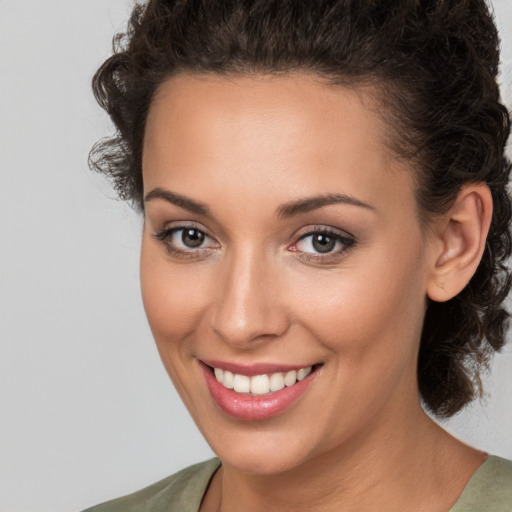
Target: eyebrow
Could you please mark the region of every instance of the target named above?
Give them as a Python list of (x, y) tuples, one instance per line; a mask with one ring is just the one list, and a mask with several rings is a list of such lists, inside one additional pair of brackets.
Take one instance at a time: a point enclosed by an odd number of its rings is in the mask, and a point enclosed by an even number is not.
[[(371, 210), (376, 210), (373, 206), (348, 195), (340, 194), (328, 194), (304, 198), (292, 201), (281, 205), (276, 211), (278, 217), (282, 218), (286, 218), (305, 213), (326, 206), (336, 204), (343, 204), (355, 206)], [(207, 205), (177, 193), (157, 187), (145, 195), (144, 201), (148, 202), (155, 199), (160, 199), (197, 214), (211, 216), (210, 210)]]
[(187, 197), (164, 189), (157, 187), (144, 196), (144, 202), (148, 202), (155, 199), (162, 199), (179, 207), (200, 215), (210, 216), (210, 210), (204, 203), (198, 202)]
[(284, 204), (277, 209), (277, 213), (280, 218), (287, 218), (314, 210), (326, 206), (336, 204), (343, 204), (356, 206), (371, 210), (375, 210), (375, 207), (367, 203), (361, 201), (351, 196), (342, 194), (328, 194), (300, 199)]

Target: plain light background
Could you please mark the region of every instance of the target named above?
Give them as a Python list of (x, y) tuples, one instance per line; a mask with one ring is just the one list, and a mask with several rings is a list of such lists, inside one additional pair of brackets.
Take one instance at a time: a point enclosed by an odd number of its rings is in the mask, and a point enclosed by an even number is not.
[[(212, 456), (174, 391), (159, 360), (143, 313), (138, 280), (138, 256), (141, 221), (128, 206), (116, 200), (107, 183), (86, 168), (87, 153), (95, 140), (110, 133), (109, 121), (93, 100), (89, 82), (95, 70), (109, 54), (112, 34), (124, 27), (133, 3), (129, 0), (0, 0), (0, 449), (0, 512), (70, 512), (141, 488), (185, 466)], [(457, 435), (489, 452), (512, 458), (512, 350), (509, 346), (503, 355), (497, 357), (487, 385), (488, 399), (471, 407), (446, 425)], [(506, 102), (512, 106), (512, 35), (504, 30), (512, 24), (512, 0), (495, 0), (494, 5), (503, 40), (503, 91)]]

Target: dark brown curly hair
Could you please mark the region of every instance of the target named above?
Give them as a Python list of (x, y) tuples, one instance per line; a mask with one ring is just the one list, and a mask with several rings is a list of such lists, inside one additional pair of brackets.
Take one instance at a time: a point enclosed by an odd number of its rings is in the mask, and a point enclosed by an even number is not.
[(425, 222), (448, 210), (463, 184), (485, 182), (492, 192), (494, 212), (483, 258), (473, 278), (460, 294), (446, 303), (430, 302), (426, 313), (418, 362), (419, 388), (424, 405), (441, 418), (451, 416), (481, 392), (480, 371), (487, 367), (491, 354), (503, 346), (508, 314), (502, 305), (512, 282), (505, 263), (511, 251), (511, 203), (507, 192), (510, 164), (504, 154), (510, 123), (508, 110), (501, 104), (498, 84), (499, 38), (486, 0), (152, 0), (134, 8), (127, 32), (114, 37), (114, 54), (100, 67), (93, 80), (94, 95), (116, 125), (116, 135), (97, 143), (90, 154), (90, 167), (109, 176), (121, 198), (126, 199), (143, 209), (142, 150), (146, 116), (156, 90), (168, 77), (179, 72), (227, 74), (313, 72), (333, 83), (357, 86), (371, 84), (379, 93), (383, 116), (392, 129), (391, 145), (398, 157), (409, 159), (416, 169), (417, 199)]

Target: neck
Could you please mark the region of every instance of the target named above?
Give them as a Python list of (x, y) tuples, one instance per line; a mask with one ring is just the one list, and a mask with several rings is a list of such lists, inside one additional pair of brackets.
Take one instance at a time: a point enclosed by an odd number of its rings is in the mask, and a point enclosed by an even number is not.
[(310, 460), (292, 470), (272, 475), (262, 475), (242, 473), (229, 466), (223, 466), (212, 484), (212, 493), (217, 495), (217, 510), (224, 512), (239, 511), (241, 502), (245, 512), (270, 511), (278, 510), (284, 512), (300, 510), (321, 511), (342, 509), (346, 511), (410, 509), (410, 504), (414, 502), (416, 511), (447, 510), (456, 500), (469, 478), (483, 460), (476, 452), (451, 437), (425, 414), (418, 403), (414, 410), (407, 408), (407, 421), (401, 423), (404, 428), (397, 428), (396, 423), (388, 425), (379, 418), (378, 427), (359, 433), (348, 442), (334, 450)]

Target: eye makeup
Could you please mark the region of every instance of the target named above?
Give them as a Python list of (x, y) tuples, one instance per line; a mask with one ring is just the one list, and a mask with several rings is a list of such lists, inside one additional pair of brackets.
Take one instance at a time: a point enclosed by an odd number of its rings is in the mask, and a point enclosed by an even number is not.
[[(287, 246), (287, 250), (293, 253), (303, 261), (328, 262), (341, 258), (354, 246), (356, 242), (353, 236), (330, 227), (324, 226), (316, 226), (299, 235), (297, 239), (292, 244)], [(163, 243), (168, 253), (172, 256), (180, 258), (195, 258), (204, 256), (221, 247), (219, 243), (206, 233), (204, 229), (194, 223), (185, 223), (177, 226), (167, 227), (155, 234), (154, 238)]]
[(303, 261), (329, 262), (342, 257), (357, 243), (353, 237), (341, 234), (331, 228), (317, 227), (316, 228), (303, 234), (288, 250), (295, 252)]
[(182, 225), (167, 227), (153, 235), (155, 239), (161, 242), (164, 246), (169, 255), (179, 258), (195, 258), (203, 256), (220, 247), (220, 244), (207, 234), (203, 228), (194, 223), (187, 223)]

